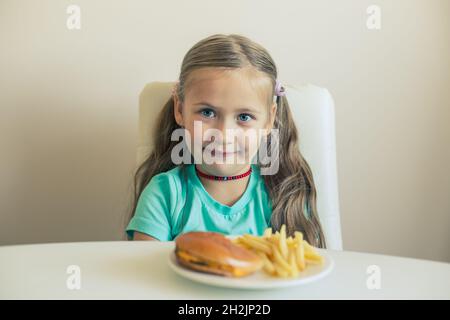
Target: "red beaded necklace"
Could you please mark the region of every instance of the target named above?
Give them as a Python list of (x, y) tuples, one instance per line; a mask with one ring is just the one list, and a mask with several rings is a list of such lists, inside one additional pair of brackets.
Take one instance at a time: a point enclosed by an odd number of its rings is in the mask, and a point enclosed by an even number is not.
[(211, 175), (201, 172), (195, 165), (196, 172), (201, 176), (208, 179), (213, 180), (226, 181), (231, 180), (235, 180), (243, 178), (251, 174), (252, 170), (251, 166), (250, 169), (246, 172), (245, 173), (234, 176), (219, 176)]

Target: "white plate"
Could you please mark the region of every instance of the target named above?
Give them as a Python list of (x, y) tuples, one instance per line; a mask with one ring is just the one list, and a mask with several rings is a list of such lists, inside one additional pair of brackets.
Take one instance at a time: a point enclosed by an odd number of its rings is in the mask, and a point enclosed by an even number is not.
[(318, 253), (324, 257), (324, 261), (323, 265), (309, 265), (306, 270), (300, 273), (299, 277), (295, 278), (279, 278), (273, 277), (267, 274), (262, 270), (251, 275), (239, 278), (234, 278), (211, 274), (194, 271), (181, 266), (176, 259), (175, 253), (173, 250), (169, 257), (169, 265), (171, 269), (181, 276), (191, 280), (209, 285), (223, 287), (243, 289), (265, 289), (286, 287), (302, 285), (316, 281), (324, 277), (330, 273), (334, 266), (334, 260), (327, 254), (326, 250), (321, 249), (317, 249)]

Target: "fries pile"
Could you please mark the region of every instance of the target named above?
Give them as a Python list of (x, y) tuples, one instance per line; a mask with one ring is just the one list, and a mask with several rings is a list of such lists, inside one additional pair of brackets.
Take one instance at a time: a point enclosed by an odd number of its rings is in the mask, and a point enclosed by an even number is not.
[(285, 278), (290, 277), (296, 277), (310, 265), (319, 265), (323, 264), (323, 257), (318, 254), (314, 247), (310, 245), (307, 241), (303, 239), (303, 233), (296, 231), (294, 237), (286, 237), (286, 226), (282, 225), (281, 229), (273, 234), (271, 228), (266, 229), (262, 237), (247, 234), (231, 240), (236, 244), (251, 250), (260, 256), (264, 263), (263, 271), (273, 276)]

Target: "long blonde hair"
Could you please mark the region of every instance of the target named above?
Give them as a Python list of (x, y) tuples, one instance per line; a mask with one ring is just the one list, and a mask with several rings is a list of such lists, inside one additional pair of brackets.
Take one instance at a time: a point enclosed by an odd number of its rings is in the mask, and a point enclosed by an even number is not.
[[(324, 235), (318, 217), (316, 203), (316, 190), (311, 170), (308, 164), (301, 154), (298, 145), (299, 140), (297, 131), (286, 96), (277, 97), (277, 108), (273, 128), (278, 130), (279, 169), (276, 174), (263, 176), (267, 190), (272, 201), (272, 209), (271, 226), (274, 231), (279, 230), (284, 223), (288, 235), (293, 235), (295, 231), (301, 231), (308, 242), (315, 246), (325, 248), (326, 244)], [(277, 70), (274, 62), (269, 53), (260, 45), (243, 36), (234, 34), (227, 35), (215, 34), (198, 42), (188, 51), (183, 60), (178, 85), (175, 91), (183, 104), (186, 85), (186, 80), (191, 72), (197, 69), (205, 67), (212, 67), (234, 69), (250, 66), (263, 73), (271, 79), (273, 89), (277, 78)], [(170, 170), (176, 166), (171, 159), (172, 148), (179, 142), (170, 140), (172, 132), (179, 127), (175, 120), (174, 113), (174, 100), (172, 96), (167, 102), (158, 117), (156, 127), (154, 131), (155, 142), (153, 150), (145, 161), (137, 168), (134, 178), (132, 208), (130, 214), (130, 219), (134, 215), (139, 197), (145, 187), (156, 174)], [(273, 143), (268, 136), (268, 146)], [(274, 88), (270, 96), (275, 94)]]

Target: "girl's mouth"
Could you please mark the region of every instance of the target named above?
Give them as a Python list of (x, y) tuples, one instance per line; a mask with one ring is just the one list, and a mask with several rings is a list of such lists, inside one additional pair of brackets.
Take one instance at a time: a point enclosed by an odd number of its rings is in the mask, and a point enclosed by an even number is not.
[[(216, 149), (214, 149), (210, 151), (211, 156), (213, 156), (213, 157), (217, 155), (219, 157), (224, 157), (222, 158), (234, 156), (236, 154), (240, 154), (240, 150), (234, 151), (228, 151)], [(203, 149), (203, 153), (205, 150), (205, 146)]]
[(212, 156), (215, 156), (216, 155), (220, 157), (228, 157), (232, 156), (238, 152), (234, 151), (236, 152), (225, 152), (217, 150), (213, 150), (211, 153)]

